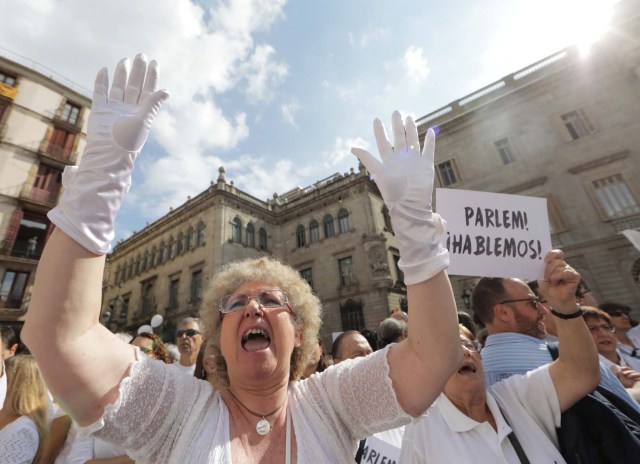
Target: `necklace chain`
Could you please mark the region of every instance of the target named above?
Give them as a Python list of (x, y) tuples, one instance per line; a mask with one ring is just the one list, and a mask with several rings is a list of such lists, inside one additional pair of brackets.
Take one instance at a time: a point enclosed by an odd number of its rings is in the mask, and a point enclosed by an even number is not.
[(285, 400), (281, 405), (271, 412), (267, 414), (260, 414), (255, 412), (250, 409), (239, 400), (233, 393), (230, 389), (227, 389), (228, 393), (246, 410), (253, 415), (260, 418), (265, 419), (275, 414), (281, 410), (286, 402), (286, 397)]

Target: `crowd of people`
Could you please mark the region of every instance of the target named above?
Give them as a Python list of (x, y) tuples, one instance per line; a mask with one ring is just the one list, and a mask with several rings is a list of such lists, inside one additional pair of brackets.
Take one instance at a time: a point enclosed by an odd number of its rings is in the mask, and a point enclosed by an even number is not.
[(544, 258), (544, 277), (531, 285), (517, 278), (482, 277), (473, 288), (472, 303), (477, 327), (468, 315), (458, 312), (447, 272), (450, 256), (443, 246), (444, 222), (432, 209), (435, 133), (428, 130), (421, 150), (415, 120), (392, 113), (390, 141), (380, 120), (374, 120), (374, 133), (381, 160), (360, 148), (351, 149), (373, 177), (388, 208), (401, 257), (399, 263), (407, 288), (408, 312), (394, 311), (376, 329), (376, 335), (350, 330), (337, 335), (328, 354), (321, 339), (322, 311), (320, 300), (296, 270), (269, 257), (226, 263), (212, 278), (199, 316), (181, 320), (175, 334), (176, 355), (152, 330), (130, 336), (112, 333), (99, 323), (102, 275), (114, 232), (115, 215), (130, 184), (133, 164), (168, 93), (158, 89), (158, 65), (139, 54), (132, 63), (119, 62), (110, 88), (106, 68), (96, 78), (86, 147), (80, 165), (64, 171), (64, 195), (48, 216), (56, 227), (45, 244), (21, 338), (32, 354), (16, 354), (19, 344), (14, 334), (2, 332), (3, 354), (0, 389), (6, 384), (0, 417), (0, 463), (100, 462), (111, 463), (313, 463), (346, 462), (623, 463), (640, 456), (640, 407), (638, 403), (640, 338), (626, 306), (596, 303), (560, 250), (549, 251)]

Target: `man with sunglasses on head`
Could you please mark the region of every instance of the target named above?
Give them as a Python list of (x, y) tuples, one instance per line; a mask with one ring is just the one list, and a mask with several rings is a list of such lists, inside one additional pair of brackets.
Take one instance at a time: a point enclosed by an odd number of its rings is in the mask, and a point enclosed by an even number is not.
[(180, 355), (179, 362), (173, 364), (174, 367), (193, 377), (195, 369), (197, 357), (203, 342), (203, 337), (204, 329), (202, 321), (198, 318), (190, 317), (186, 317), (180, 321), (176, 335), (176, 342)]

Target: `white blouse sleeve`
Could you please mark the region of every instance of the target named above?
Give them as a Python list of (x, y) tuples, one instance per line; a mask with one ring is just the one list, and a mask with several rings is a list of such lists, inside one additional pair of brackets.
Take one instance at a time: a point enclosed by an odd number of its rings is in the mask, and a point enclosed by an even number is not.
[(31, 464), (37, 452), (39, 444), (39, 439), (37, 430), (34, 423), (29, 419), (28, 421), (19, 419), (20, 424), (10, 424), (6, 426), (7, 430), (3, 432), (11, 432), (0, 434), (0, 464)]
[(359, 440), (375, 433), (405, 425), (410, 422), (411, 418), (398, 403), (389, 373), (389, 366), (387, 356), (390, 346), (362, 358), (344, 361), (306, 380), (305, 388), (313, 397), (318, 398), (325, 403), (323, 407), (329, 410), (330, 415), (336, 415), (341, 427), (354, 439)]
[(119, 396), (115, 403), (106, 407), (103, 416), (95, 423), (80, 430), (83, 437), (93, 433), (104, 441), (123, 447), (132, 459), (143, 461), (166, 462), (174, 444), (181, 436), (188, 424), (205, 412), (213, 402), (213, 390), (209, 384), (181, 372), (162, 362), (153, 360), (138, 353), (139, 360), (131, 364), (129, 376), (123, 379), (119, 387)]

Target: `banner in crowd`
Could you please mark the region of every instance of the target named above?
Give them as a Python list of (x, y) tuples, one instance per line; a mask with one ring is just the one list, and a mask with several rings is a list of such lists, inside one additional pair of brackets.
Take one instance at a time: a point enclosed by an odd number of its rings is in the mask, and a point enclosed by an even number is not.
[(638, 251), (640, 251), (640, 231), (631, 229), (627, 229), (621, 232)]
[(524, 279), (542, 279), (545, 265), (544, 260), (545, 254), (552, 249), (546, 202), (545, 198), (453, 189), (436, 189), (437, 212), (448, 222), (444, 239), (450, 254), (451, 264), (447, 272), (452, 275), (500, 277), (518, 277)]

